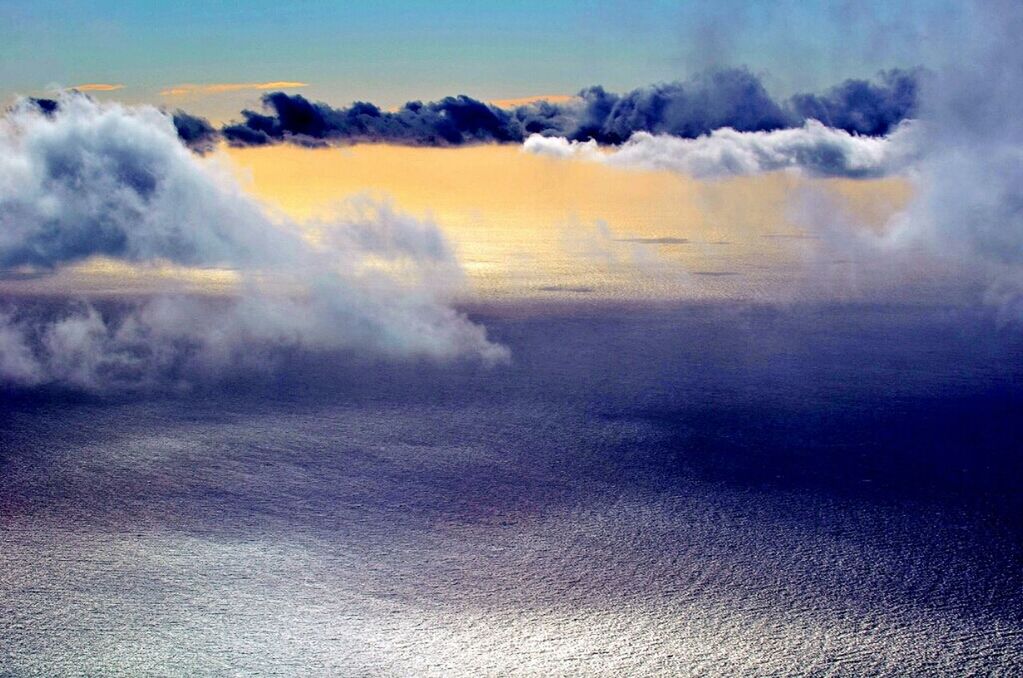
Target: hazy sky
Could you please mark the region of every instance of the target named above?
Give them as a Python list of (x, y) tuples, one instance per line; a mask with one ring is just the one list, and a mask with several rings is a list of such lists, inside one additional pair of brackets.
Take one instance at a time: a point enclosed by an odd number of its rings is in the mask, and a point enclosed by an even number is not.
[[(29, 3), (0, 1), (0, 95), (37, 93), (53, 85), (73, 86), (88, 83), (123, 85), (116, 95), (120, 100), (177, 103), (158, 93), (176, 85), (281, 81), (305, 82), (304, 94), (339, 104), (362, 98), (392, 106), (413, 98), (430, 99), (457, 92), (493, 98), (574, 92), (593, 83), (620, 90), (658, 81), (678, 79), (707, 66), (744, 64), (763, 74), (768, 88), (780, 94), (827, 86), (847, 76), (872, 76), (878, 69), (927, 63), (936, 43), (949, 41), (955, 25), (955, 7), (943, 1), (879, 2), (626, 2), (622, 0), (521, 1), (501, 4), (456, 1), (343, 3), (318, 0), (232, 2), (188, 0), (172, 3), (141, 0), (137, 2), (45, 0)], [(204, 98), (195, 108), (224, 116), (238, 101), (257, 101), (258, 91), (233, 92)]]

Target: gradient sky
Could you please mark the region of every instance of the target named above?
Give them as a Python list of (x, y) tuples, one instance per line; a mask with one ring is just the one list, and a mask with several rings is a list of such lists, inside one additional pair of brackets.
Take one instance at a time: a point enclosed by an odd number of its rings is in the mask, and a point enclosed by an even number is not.
[[(49, 0), (26, 3), (0, 1), (0, 95), (35, 94), (51, 86), (96, 83), (124, 85), (110, 96), (123, 100), (180, 105), (158, 93), (183, 82), (196, 84), (292, 81), (307, 83), (304, 94), (338, 104), (364, 98), (389, 107), (414, 98), (429, 99), (455, 93), (498, 98), (574, 92), (593, 83), (621, 90), (657, 81), (677, 79), (708, 66), (746, 64), (765, 75), (766, 86), (779, 94), (824, 87), (848, 76), (872, 76), (878, 69), (927, 63), (935, 42), (950, 40), (956, 8), (941, 1), (881, 2), (627, 2), (623, 0), (492, 3), (383, 0), (369, 3), (343, 3), (318, 0), (229, 2), (189, 0), (173, 3), (142, 0), (136, 2)], [(219, 117), (259, 98), (256, 90), (219, 94), (191, 104), (192, 109)]]

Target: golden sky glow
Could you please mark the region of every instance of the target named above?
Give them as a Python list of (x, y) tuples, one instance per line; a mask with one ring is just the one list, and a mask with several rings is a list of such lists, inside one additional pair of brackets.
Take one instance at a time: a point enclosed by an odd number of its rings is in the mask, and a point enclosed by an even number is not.
[[(853, 296), (862, 285), (876, 283), (849, 261), (863, 254), (847, 248), (847, 240), (828, 242), (829, 220), (844, 229), (879, 230), (912, 196), (905, 179), (864, 180), (812, 179), (793, 171), (707, 181), (665, 171), (624, 169), (603, 164), (528, 154), (515, 145), (485, 145), (457, 148), (431, 148), (372, 145), (319, 149), (281, 145), (257, 148), (222, 148), (202, 162), (226, 164), (256, 197), (300, 222), (327, 221), (350, 212), (344, 201), (359, 195), (392, 201), (396, 209), (433, 222), (446, 234), (467, 276), (461, 299), (581, 298), (596, 299), (718, 299), (769, 300)], [(162, 264), (138, 266), (111, 260), (90, 260), (49, 275), (0, 281), (0, 288), (11, 292), (113, 294), (158, 291), (229, 293), (238, 279), (232, 271), (196, 270)], [(812, 213), (799, 212), (806, 203), (816, 205)]]
[(550, 95), (542, 95), (512, 98), (493, 99), (488, 103), (501, 108), (512, 108), (536, 102), (545, 101), (552, 103), (565, 103), (575, 98), (575, 95), (552, 94)]
[(705, 182), (665, 171), (637, 171), (525, 154), (516, 146), (487, 145), (454, 149), (362, 145), (347, 148), (311, 149), (289, 146), (224, 150), (252, 191), (298, 219), (329, 218), (343, 199), (363, 192), (392, 198), (399, 209), (434, 219), (453, 242), (475, 293), (490, 297), (583, 292), (593, 296), (740, 297), (770, 295), (778, 283), (791, 284), (795, 270), (817, 243), (793, 217), (794, 198), (809, 190), (822, 191), (835, 210), (846, 210), (860, 223), (879, 226), (909, 199), (909, 186), (902, 180), (853, 181), (808, 179), (786, 172)]
[(85, 83), (74, 86), (73, 89), (83, 92), (108, 92), (120, 90), (124, 88), (124, 84), (98, 83)]

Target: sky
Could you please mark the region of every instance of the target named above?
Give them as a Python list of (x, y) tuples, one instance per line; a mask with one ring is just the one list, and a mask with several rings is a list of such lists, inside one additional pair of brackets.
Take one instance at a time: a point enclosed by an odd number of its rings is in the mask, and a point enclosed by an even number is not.
[[(1023, 310), (1018, 194), (1018, 51), (1014, 39), (1023, 17), (1011, 3), (729, 3), (513, 3), (496, 7), (451, 3), (121, 4), (45, 3), (4, 4), (3, 82), (11, 94), (0, 131), (0, 292), (16, 300), (0, 311), (0, 377), (23, 386), (57, 382), (91, 390), (163, 383), (167, 370), (193, 376), (262, 366), (276, 350), (349, 350), (383, 357), (508, 361), (511, 353), (461, 310), (464, 304), (505, 300), (722, 300), (764, 303), (853, 300), (975, 302), (1010, 320)], [(505, 110), (462, 97), (399, 108), (401, 101), (462, 93), (493, 101), (552, 94), (550, 102)], [(79, 295), (130, 297), (143, 292), (153, 298), (112, 316)], [(67, 310), (42, 320), (18, 294), (65, 298)], [(227, 311), (182, 299), (193, 292), (229, 299)], [(240, 124), (221, 125), (267, 95), (264, 113), (246, 112)], [(176, 109), (213, 118), (213, 126), (179, 114)], [(14, 99), (16, 91), (48, 99)]]
[[(962, 7), (941, 1), (883, 2), (659, 2), (589, 1), (490, 3), (442, 1), (343, 3), (306, 0), (285, 3), (256, 0), (249, 2), (83, 2), (56, 0), (24, 3), (5, 0), (0, 6), (0, 95), (38, 94), (55, 85), (114, 84), (119, 100), (177, 105), (183, 97), (159, 94), (184, 84), (203, 85), (280, 82), (301, 83), (301, 92), (336, 105), (368, 99), (384, 106), (463, 93), (486, 99), (573, 93), (594, 83), (620, 91), (656, 82), (680, 79), (710, 67), (747, 65), (765, 76), (768, 89), (781, 95), (822, 88), (848, 77), (870, 77), (882, 68), (911, 67), (933, 61), (934, 45), (950, 38)], [(245, 103), (258, 100), (259, 90), (237, 90), (183, 98), (197, 112), (226, 120)]]

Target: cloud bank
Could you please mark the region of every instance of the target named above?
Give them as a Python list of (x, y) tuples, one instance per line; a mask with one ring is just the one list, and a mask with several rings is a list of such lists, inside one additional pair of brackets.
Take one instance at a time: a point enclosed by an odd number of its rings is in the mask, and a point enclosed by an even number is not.
[(487, 362), (505, 360), (508, 351), (488, 340), (484, 329), (451, 308), (449, 301), (460, 272), (446, 242), (434, 225), (395, 212), (389, 205), (363, 200), (349, 204), (336, 221), (299, 225), (255, 202), (224, 169), (199, 159), (179, 141), (177, 121), (154, 108), (101, 105), (82, 95), (64, 94), (49, 114), (36, 105), (16, 105), (0, 123), (0, 270), (45, 275), (99, 256), (143, 267), (166, 264), (188, 267), (231, 269), (238, 278), (237, 295), (227, 299), (203, 299), (169, 296), (106, 307), (71, 300), (45, 310), (24, 300), (9, 302), (0, 315), (0, 383), (28, 386), (54, 383), (92, 389), (159, 385), (242, 368), (265, 369), (282, 350), (319, 350), (403, 358), (416, 356), (439, 359), (472, 356)]
[[(278, 90), (263, 95), (263, 111), (242, 110), (242, 120), (217, 128), (203, 118), (179, 110), (172, 114), (180, 137), (191, 149), (204, 154), (222, 139), (235, 146), (256, 146), (285, 143), (314, 147), (360, 143), (388, 143), (419, 146), (455, 146), (483, 143), (521, 143), (535, 135), (577, 142), (593, 141), (606, 145), (621, 145), (644, 135), (696, 139), (726, 129), (748, 133), (806, 129), (812, 119), (833, 130), (863, 136), (883, 136), (893, 132), (916, 113), (922, 72), (891, 70), (880, 73), (878, 81), (848, 80), (822, 94), (799, 94), (781, 103), (770, 97), (758, 76), (744, 68), (707, 71), (686, 81), (652, 85), (619, 95), (598, 86), (586, 88), (573, 97), (517, 102), (508, 100), (503, 107), (464, 95), (452, 96), (431, 102), (412, 101), (392, 112), (366, 101), (339, 108)], [(167, 96), (249, 89), (265, 90), (305, 85), (297, 82), (183, 85), (163, 92)], [(32, 99), (39, 108), (51, 113), (59, 103), (54, 99)], [(843, 137), (833, 134), (830, 147)]]
[(725, 127), (742, 132), (761, 132), (801, 127), (810, 119), (817, 119), (836, 129), (856, 134), (883, 135), (892, 132), (900, 122), (915, 115), (919, 72), (895, 70), (880, 73), (879, 82), (849, 80), (821, 95), (801, 94), (779, 103), (768, 94), (759, 77), (746, 69), (725, 69), (706, 72), (681, 82), (652, 85), (619, 96), (598, 86), (587, 88), (568, 101), (537, 101), (505, 109), (462, 95), (425, 103), (415, 100), (394, 111), (385, 111), (372, 103), (358, 102), (341, 109), (297, 95), (274, 92), (263, 96), (264, 112), (244, 110), (241, 121), (224, 127), (221, 134), (233, 145), (261, 145), (285, 142), (311, 146), (366, 142), (380, 142), (434, 146), (447, 146), (491, 142), (523, 142), (533, 134), (606, 144), (622, 144), (638, 133), (695, 138)]

